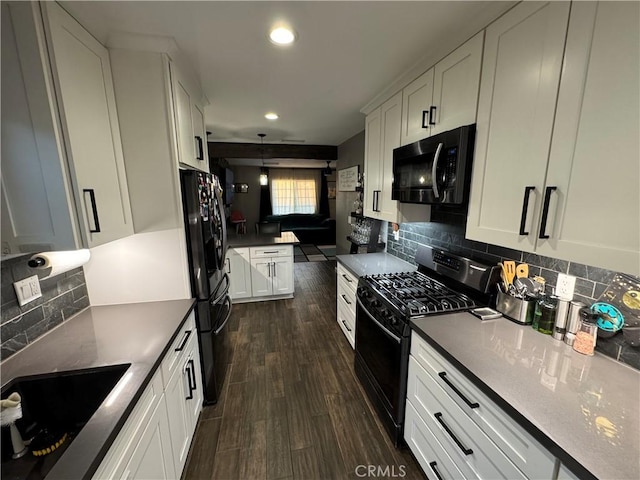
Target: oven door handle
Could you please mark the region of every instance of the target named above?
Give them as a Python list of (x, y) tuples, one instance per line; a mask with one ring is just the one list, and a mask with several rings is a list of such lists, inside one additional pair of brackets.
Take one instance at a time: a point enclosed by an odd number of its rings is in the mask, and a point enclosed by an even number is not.
[(357, 297), (357, 303), (372, 321), (376, 324), (391, 338), (399, 344), (401, 343), (401, 338), (397, 336), (390, 331), (372, 316), (366, 309), (361, 301), (359, 297)]
[(224, 328), (227, 324), (231, 315), (232, 304), (231, 299), (229, 295), (227, 295), (225, 299), (225, 304), (228, 304), (229, 308), (226, 316), (225, 319), (222, 324), (219, 328), (215, 330), (214, 335), (218, 335)]

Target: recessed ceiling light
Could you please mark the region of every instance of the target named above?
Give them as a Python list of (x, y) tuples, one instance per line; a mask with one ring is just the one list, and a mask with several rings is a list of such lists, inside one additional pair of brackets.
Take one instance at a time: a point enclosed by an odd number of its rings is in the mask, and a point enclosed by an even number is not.
[(266, 114), (265, 113), (265, 118), (269, 120), (277, 120), (279, 117), (279, 115), (275, 113), (271, 112), (270, 112)]
[(283, 26), (272, 29), (269, 35), (271, 42), (277, 45), (288, 45), (294, 42), (296, 37), (294, 32), (290, 29)]

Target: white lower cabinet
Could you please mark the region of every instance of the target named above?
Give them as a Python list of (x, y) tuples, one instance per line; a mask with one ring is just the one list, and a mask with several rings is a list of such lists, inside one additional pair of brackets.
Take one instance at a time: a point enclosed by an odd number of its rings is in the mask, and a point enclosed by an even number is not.
[(169, 349), (153, 378), (138, 401), (132, 412), (92, 478), (96, 479), (148, 479), (159, 480), (180, 478), (195, 430), (203, 399), (203, 393), (194, 312), (190, 317)]
[[(433, 474), (432, 463), (436, 462), (442, 478), (541, 479), (554, 479), (558, 460), (456, 369), (414, 332), (412, 336), (411, 353), (409, 362), (406, 417), (404, 438), (428, 476)], [(450, 475), (442, 475), (442, 471), (448, 471)]]
[(229, 249), (226, 270), (230, 278), (230, 293), (233, 300), (243, 302), (287, 298), (292, 298), (294, 290), (293, 259), (293, 245), (278, 245), (276, 246), (267, 246)]
[(251, 264), (249, 248), (231, 248), (227, 250), (226, 267), (226, 271), (229, 276), (230, 282), (230, 286), (229, 293), (232, 300), (234, 300), (251, 297), (252, 293), (251, 284)]
[(356, 311), (356, 299), (357, 277), (353, 275), (340, 264), (338, 264), (337, 269), (338, 278), (337, 285), (337, 320), (339, 325), (352, 347), (355, 348)]

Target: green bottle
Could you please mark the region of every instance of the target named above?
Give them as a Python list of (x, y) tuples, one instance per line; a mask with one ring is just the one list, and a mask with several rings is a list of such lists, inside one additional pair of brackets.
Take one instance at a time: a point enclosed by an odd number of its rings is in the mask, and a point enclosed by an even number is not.
[(541, 333), (551, 335), (553, 332), (555, 321), (557, 306), (557, 297), (553, 296), (542, 295), (537, 301), (532, 327)]

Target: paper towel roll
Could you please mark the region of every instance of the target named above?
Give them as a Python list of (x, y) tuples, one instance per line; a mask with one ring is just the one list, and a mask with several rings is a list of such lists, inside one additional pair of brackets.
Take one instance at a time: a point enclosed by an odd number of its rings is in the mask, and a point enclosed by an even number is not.
[(32, 268), (43, 269), (51, 268), (51, 271), (46, 278), (58, 275), (86, 264), (90, 258), (90, 249), (81, 249), (81, 250), (45, 252), (33, 255), (27, 264)]

